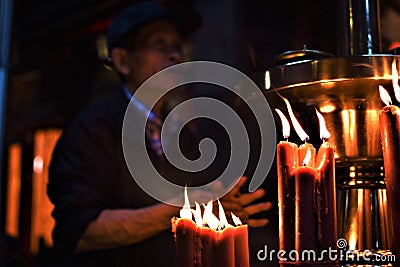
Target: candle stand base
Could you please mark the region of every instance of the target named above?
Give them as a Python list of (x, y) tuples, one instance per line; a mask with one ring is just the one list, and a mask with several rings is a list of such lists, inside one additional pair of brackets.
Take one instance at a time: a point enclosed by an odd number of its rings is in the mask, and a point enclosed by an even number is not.
[(349, 158), (336, 161), (336, 179), (338, 191), (338, 237), (341, 242), (342, 247), (338, 248), (361, 252), (367, 251), (386, 254), (389, 250), (392, 236), (392, 231), (388, 213), (385, 180), (384, 182), (383, 160), (380, 158), (371, 159), (357, 158)]

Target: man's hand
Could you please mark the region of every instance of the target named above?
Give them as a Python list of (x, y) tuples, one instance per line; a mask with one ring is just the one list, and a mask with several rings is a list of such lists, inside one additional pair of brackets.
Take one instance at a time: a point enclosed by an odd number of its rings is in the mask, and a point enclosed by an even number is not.
[(272, 202), (264, 202), (253, 204), (252, 203), (257, 200), (261, 198), (265, 195), (265, 191), (263, 189), (259, 189), (251, 193), (246, 193), (244, 194), (240, 193), (240, 188), (244, 185), (246, 181), (246, 177), (242, 177), (232, 190), (227, 194), (220, 200), (223, 207), (228, 218), (231, 217), (230, 213), (232, 212), (241, 219), (242, 223), (246, 223), (251, 227), (261, 227), (266, 225), (269, 220), (265, 218), (263, 219), (249, 219), (249, 216), (252, 215), (269, 210), (272, 206)]

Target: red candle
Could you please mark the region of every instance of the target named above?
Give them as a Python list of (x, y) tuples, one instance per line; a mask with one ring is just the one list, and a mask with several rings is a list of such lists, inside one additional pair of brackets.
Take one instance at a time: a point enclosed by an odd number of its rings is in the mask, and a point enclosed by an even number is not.
[(316, 160), (316, 166), (319, 172), (319, 178), (317, 179), (320, 197), (319, 209), (320, 226), (321, 226), (318, 232), (318, 239), (321, 245), (321, 250), (327, 250), (330, 248), (335, 249), (338, 237), (337, 234), (336, 199), (335, 170), (335, 158), (334, 160), (335, 150), (329, 142), (324, 142), (319, 149)]
[[(380, 129), (384, 162), (386, 189), (389, 213), (391, 214), (393, 228), (392, 251), (396, 256), (398, 258), (400, 258), (400, 242), (398, 237), (400, 236), (400, 198), (399, 194), (400, 186), (400, 172), (399, 168), (400, 164), (400, 111), (398, 107), (393, 105), (392, 104), (391, 98), (387, 91), (381, 86), (379, 86), (380, 96), (382, 100), (386, 105), (382, 110), (379, 118), (380, 122)], [(400, 102), (400, 88), (398, 82), (398, 77), (396, 65), (394, 60), (392, 65), (393, 81), (393, 86), (396, 98)]]
[(190, 219), (182, 218), (178, 218), (180, 219), (176, 219), (175, 226), (175, 238), (176, 250), (178, 261), (178, 266), (183, 267), (194, 267), (196, 262), (196, 226), (194, 222)]
[(297, 167), (295, 174), (295, 192), (296, 196), (295, 207), (295, 216), (296, 220), (295, 225), (295, 232), (297, 235), (295, 241), (295, 248), (300, 254), (304, 250), (317, 250), (317, 230), (317, 225), (315, 195), (315, 182), (317, 174), (314, 168), (307, 166), (312, 160), (310, 147), (305, 146), (299, 149), (299, 154), (304, 154), (304, 150), (308, 151), (304, 159), (303, 164), (304, 166)]
[(198, 246), (200, 249), (201, 256), (198, 258), (201, 259), (200, 266), (205, 267), (213, 267), (213, 262), (214, 260), (213, 255), (213, 251), (216, 244), (216, 240), (217, 236), (216, 231), (207, 227), (198, 227), (198, 236), (199, 234), (198, 242), (199, 242)]
[[(338, 236), (337, 235), (336, 195), (335, 168), (335, 148), (327, 141), (331, 135), (326, 127), (325, 121), (322, 115), (317, 110), (316, 112), (319, 120), (320, 128), (320, 137), (323, 141), (323, 142), (318, 151), (317, 157), (315, 162), (315, 166), (318, 171), (317, 186), (318, 192), (317, 199), (317, 205), (319, 225), (318, 230), (318, 242), (319, 240), (321, 250), (336, 249)], [(327, 254), (325, 255), (324, 260), (330, 260)]]
[(248, 267), (250, 266), (249, 257), (248, 234), (248, 226), (246, 225), (242, 225), (242, 224), (239, 218), (237, 217), (232, 213), (232, 218), (236, 226), (235, 229), (234, 237), (235, 253), (235, 267)]
[(281, 250), (290, 251), (295, 249), (295, 237), (294, 233), (295, 225), (294, 221), (295, 219), (295, 185), (294, 174), (298, 164), (298, 155), (297, 150), (298, 148), (296, 144), (288, 142), (280, 142), (277, 147), (278, 194), (279, 223), (279, 249)]
[(235, 228), (232, 226), (228, 226), (222, 230), (218, 231), (217, 236), (217, 244), (214, 256), (214, 262), (215, 266), (222, 267), (230, 267), (235, 266), (235, 249), (234, 240)]
[[(287, 142), (280, 142), (277, 147), (278, 185), (279, 214), (280, 224), (280, 249), (290, 252), (293, 248), (301, 255), (304, 250), (312, 250), (317, 253), (322, 250), (336, 247), (337, 234), (336, 219), (336, 207), (334, 163), (334, 150), (326, 140), (330, 135), (326, 128), (322, 115), (317, 112), (320, 122), (320, 129), (321, 137), (324, 141), (319, 150), (317, 156), (315, 148), (307, 142), (299, 147), (295, 144)], [(287, 102), (289, 112), (296, 131), (303, 141), (307, 140), (308, 136), (301, 128), (294, 116), (287, 100), (284, 101)], [(288, 138), (289, 130), (284, 128), (290, 127), (288, 122), (280, 110), (276, 110), (280, 116), (282, 121), (284, 132), (284, 137)], [(329, 260), (326, 256), (323, 261)], [(289, 220), (294, 217), (294, 221)], [(295, 235), (293, 239), (293, 232)], [(319, 262), (316, 264), (323, 264)]]
[(178, 263), (178, 267), (195, 267), (197, 262), (196, 240), (197, 236), (196, 234), (197, 228), (195, 223), (192, 219), (192, 210), (190, 206), (186, 187), (184, 192), (185, 200), (184, 205), (180, 212), (180, 218), (176, 219), (177, 218), (172, 219), (172, 230), (174, 233)]
[[(292, 142), (282, 141), (277, 146), (277, 162), (278, 184), (278, 198), (279, 220), (279, 249), (281, 250), (290, 251), (295, 249), (295, 237), (294, 233), (295, 225), (295, 182), (294, 175), (295, 171), (298, 166), (298, 146)], [(279, 109), (276, 110), (280, 117), (282, 122), (283, 137), (287, 139), (289, 138), (290, 130), (290, 125), (287, 119)]]
[[(200, 207), (196, 202), (196, 209), (192, 210), (189, 205), (187, 194), (185, 189), (185, 206), (180, 210), (180, 219), (172, 218), (172, 230), (175, 234), (176, 247), (178, 260), (178, 266), (183, 267), (226, 267), (249, 267), (248, 229), (246, 225), (241, 225), (240, 219), (232, 214), (236, 227), (234, 227), (228, 223), (221, 203), (218, 200), (219, 208), (219, 219), (213, 214), (212, 209), (213, 206), (211, 200), (204, 208), (204, 213), (202, 217)], [(192, 219), (192, 212), (195, 219), (195, 223)]]
[(380, 128), (384, 163), (386, 187), (388, 205), (392, 218), (393, 232), (392, 251), (399, 259), (400, 257), (400, 196), (400, 118), (400, 109), (396, 106), (388, 105), (382, 109), (380, 116)]

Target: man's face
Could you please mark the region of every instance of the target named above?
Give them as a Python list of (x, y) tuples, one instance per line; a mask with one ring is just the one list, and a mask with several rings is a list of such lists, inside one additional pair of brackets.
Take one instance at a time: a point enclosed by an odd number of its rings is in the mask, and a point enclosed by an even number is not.
[(133, 48), (132, 50), (128, 50), (125, 57), (126, 63), (129, 67), (129, 73), (126, 74), (126, 79), (131, 89), (139, 87), (149, 77), (163, 69), (171, 66), (182, 61), (182, 40), (175, 26), (171, 22), (161, 21), (156, 21), (144, 27), (138, 34), (135, 44), (132, 44)]

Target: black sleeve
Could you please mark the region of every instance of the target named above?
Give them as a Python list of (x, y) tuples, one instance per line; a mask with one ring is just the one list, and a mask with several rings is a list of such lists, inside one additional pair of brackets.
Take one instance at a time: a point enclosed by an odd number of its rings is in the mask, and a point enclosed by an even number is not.
[(53, 232), (54, 246), (57, 252), (61, 252), (62, 255), (71, 255), (82, 235), (90, 222), (96, 219), (102, 210), (110, 206), (110, 186), (113, 174), (111, 165), (113, 164), (112, 158), (113, 140), (109, 130), (104, 124), (98, 123), (93, 123), (89, 125), (84, 120), (73, 124), (65, 131), (57, 144), (53, 154), (49, 172), (48, 196), (55, 206), (52, 214), (56, 222), (55, 228)]

